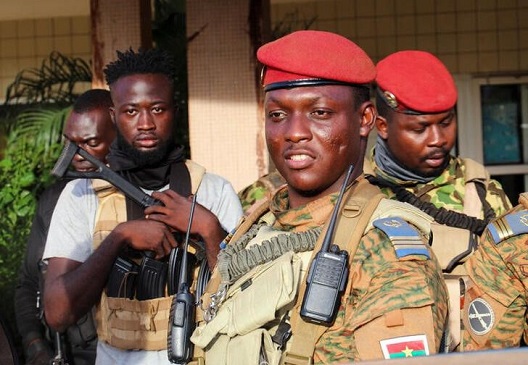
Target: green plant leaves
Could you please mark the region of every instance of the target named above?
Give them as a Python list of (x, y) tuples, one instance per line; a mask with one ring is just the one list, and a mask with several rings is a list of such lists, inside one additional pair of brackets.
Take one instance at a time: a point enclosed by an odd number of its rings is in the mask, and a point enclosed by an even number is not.
[(92, 79), (91, 70), (89, 64), (81, 58), (70, 58), (58, 52), (52, 52), (42, 63), (40, 69), (32, 68), (24, 70), (17, 75), (13, 83), (8, 86), (6, 94), (6, 104), (22, 104), (49, 103), (72, 103), (78, 95), (76, 91), (80, 83), (86, 83), (89, 88)]
[(81, 59), (72, 59), (54, 52), (42, 64), (42, 68), (24, 70), (18, 74), (13, 83), (8, 87), (6, 101), (2, 108), (0, 127), (5, 149), (0, 154), (0, 209), (1, 213), (0, 236), (0, 294), (0, 309), (8, 318), (12, 318), (13, 294), (19, 267), (23, 257), (27, 240), (37, 203), (37, 196), (55, 179), (51, 175), (51, 170), (62, 149), (62, 131), (64, 122), (70, 111), (70, 106), (82, 90), (91, 87), (91, 72), (88, 64)]

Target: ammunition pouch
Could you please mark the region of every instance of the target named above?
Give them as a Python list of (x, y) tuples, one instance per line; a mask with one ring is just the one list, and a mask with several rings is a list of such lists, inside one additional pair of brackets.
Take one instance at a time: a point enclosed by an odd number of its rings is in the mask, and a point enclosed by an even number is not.
[[(264, 356), (272, 363), (272, 358), (276, 359), (280, 358), (280, 350), (272, 340), (272, 333), (260, 328), (275, 321), (277, 312), (290, 310), (295, 301), (301, 275), (301, 257), (291, 252), (287, 252), (278, 259), (257, 267), (247, 273), (232, 286), (227, 294), (227, 299), (222, 303), (216, 316), (210, 322), (197, 327), (190, 340), (200, 348), (207, 348), (207, 356), (217, 362), (216, 355), (225, 358), (227, 362), (218, 361), (218, 363), (239, 364), (258, 363), (259, 356)], [(278, 322), (271, 326), (274, 332)]]
[(280, 363), (282, 352), (272, 340), (269, 332), (265, 329), (260, 328), (252, 331), (246, 334), (230, 338), (226, 336), (219, 337), (215, 342), (213, 347), (207, 353), (206, 364), (208, 359), (213, 359), (213, 363), (234, 365), (261, 364), (277, 365)]
[(140, 301), (126, 298), (112, 298), (108, 297), (103, 293), (100, 301), (97, 319), (98, 324), (97, 327), (99, 340), (105, 342), (114, 347), (125, 350), (165, 350), (167, 347), (167, 334), (172, 297), (165, 297)]
[[(163, 350), (167, 348), (167, 334), (172, 300), (172, 295), (176, 293), (181, 271), (181, 260), (183, 256), (183, 249), (176, 248), (172, 250), (171, 254), (166, 262), (144, 255), (139, 266), (134, 258), (119, 256), (115, 261), (106, 287), (106, 291), (102, 296), (98, 313), (98, 331), (99, 339), (106, 342), (110, 345), (125, 350)], [(187, 276), (191, 281), (198, 262), (194, 254), (188, 252)]]

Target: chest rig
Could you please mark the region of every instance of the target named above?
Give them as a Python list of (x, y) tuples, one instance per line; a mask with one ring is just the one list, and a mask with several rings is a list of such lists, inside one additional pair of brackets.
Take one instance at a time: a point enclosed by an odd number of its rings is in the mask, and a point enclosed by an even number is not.
[[(328, 327), (304, 321), (301, 317), (302, 301), (307, 288), (300, 261), (311, 262), (321, 246), (323, 237), (328, 227), (324, 227), (314, 247), (310, 251), (299, 253), (287, 252), (274, 260), (254, 268), (239, 279), (223, 292), (221, 279), (218, 268), (214, 271), (206, 291), (201, 300), (202, 316), (198, 310), (198, 326), (190, 340), (195, 344), (195, 359), (191, 364), (236, 364), (257, 363), (263, 359), (270, 364), (311, 364), (316, 343)], [(360, 178), (352, 194), (345, 199), (335, 233), (335, 241), (340, 243), (340, 247), (348, 252), (349, 266), (353, 260), (358, 244), (365, 233), (383, 222), (383, 218), (398, 215), (413, 223), (423, 232), (429, 232), (430, 218), (410, 205), (407, 212), (402, 211), (403, 204), (398, 202), (385, 199), (377, 187), (372, 186), (364, 179)], [(244, 220), (229, 241), (234, 243), (257, 222), (268, 214), (268, 205), (263, 204)], [(402, 235), (395, 229), (390, 231), (395, 251), (403, 256), (405, 249), (409, 247), (408, 235), (401, 241)], [(344, 298), (351, 292), (352, 280), (347, 280)], [(414, 249), (421, 249), (425, 246), (416, 244), (407, 254), (419, 253)]]
[[(167, 335), (171, 304), (171, 295), (175, 293), (174, 284), (177, 280), (179, 264), (170, 260), (178, 260), (177, 255), (161, 261), (133, 251), (125, 251), (123, 255), (117, 258), (106, 289), (102, 293), (101, 299), (96, 311), (97, 328), (99, 339), (117, 348), (129, 350), (161, 350), (167, 348)], [(119, 223), (143, 217), (142, 209), (107, 182), (102, 180), (93, 180), (92, 184), (99, 201), (95, 222), (93, 246), (95, 250), (105, 238)], [(197, 191), (204, 173), (205, 169), (189, 160), (171, 165), (170, 188), (181, 195), (187, 196)]]

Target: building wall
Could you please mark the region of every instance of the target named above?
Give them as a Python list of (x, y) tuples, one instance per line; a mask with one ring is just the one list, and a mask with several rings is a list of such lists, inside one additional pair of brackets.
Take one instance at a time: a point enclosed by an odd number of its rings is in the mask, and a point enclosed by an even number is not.
[(310, 29), (333, 31), (348, 37), (359, 45), (376, 61), (395, 51), (405, 49), (420, 49), (434, 53), (444, 62), (452, 73), (528, 73), (528, 1), (522, 0), (344, 0), (294, 1), (279, 0), (272, 3), (272, 20), (275, 26), (280, 22), (293, 22), (297, 29), (302, 29), (307, 20), (316, 19)]
[(229, 0), (230, 11), (226, 11), (226, 0), (187, 0), (187, 36), (193, 38), (188, 45), (188, 61), (189, 129), (191, 152), (191, 158), (212, 172), (228, 178), (237, 190), (245, 187), (267, 171), (267, 155), (263, 144), (262, 125), (262, 114), (258, 109), (258, 89), (255, 82), (256, 64), (248, 29), (249, 0)]
[[(528, 75), (528, 11), (528, 1), (521, 0), (271, 0), (272, 27), (289, 30), (310, 28), (337, 32), (353, 40), (368, 52), (375, 61), (394, 51), (404, 49), (421, 49), (431, 51), (444, 61), (455, 77), (470, 78), (477, 76), (517, 76)], [(190, 93), (190, 132), (192, 157), (212, 171), (228, 177), (238, 190), (267, 170), (268, 162), (263, 142), (262, 113), (258, 106), (254, 78), (254, 54), (247, 41), (247, 0), (230, 0), (228, 8), (223, 0), (188, 0), (188, 15), (189, 35), (207, 24), (202, 34), (194, 39), (189, 48), (192, 67), (189, 71)], [(42, 0), (24, 0), (20, 3), (4, 0), (0, 0), (3, 12), (0, 16), (0, 103), (4, 100), (6, 87), (20, 70), (30, 67), (39, 67), (43, 59), (53, 50), (91, 62), (89, 0), (45, 0), (46, 7), (34, 11)], [(305, 25), (311, 20), (315, 21), (310, 26)]]
[(91, 59), (91, 40), (90, 19), (88, 15), (78, 15), (76, 16), (67, 16), (43, 18), (12, 20), (0, 20), (0, 104), (5, 100), (5, 95), (8, 85), (14, 81), (15, 77), (21, 70), (31, 68), (40, 68), (42, 61), (54, 50), (71, 57), (80, 57), (89, 63)]

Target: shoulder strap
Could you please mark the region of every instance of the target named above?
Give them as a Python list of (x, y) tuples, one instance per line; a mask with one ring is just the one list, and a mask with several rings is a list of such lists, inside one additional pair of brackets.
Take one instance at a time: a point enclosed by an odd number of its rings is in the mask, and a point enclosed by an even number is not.
[(517, 211), (514, 211), (508, 214), (506, 214), (495, 220), (487, 226), (488, 230), (492, 237), (495, 244), (499, 244), (503, 241), (515, 236), (528, 233), (528, 215), (525, 209)]
[(528, 192), (524, 192), (519, 195), (519, 204), (524, 205), (522, 206), (526, 209), (528, 209)]
[(191, 178), (190, 173), (184, 161), (179, 161), (181, 162), (176, 162), (171, 165), (169, 185), (170, 189), (185, 197), (191, 196)]
[(466, 181), (466, 196), (464, 199), (464, 213), (469, 216), (479, 218), (481, 217), (481, 212), (483, 211), (483, 217), (486, 222), (495, 217), (495, 212), (488, 201), (486, 200), (487, 190), (490, 180), (490, 175), (485, 166), (469, 158), (462, 158), (466, 171), (465, 175)]
[(479, 218), (482, 210), (482, 200), (477, 190), (477, 186), (482, 187), (482, 189), (486, 189), (481, 183), (473, 181), (468, 181), (465, 186), (465, 193), (464, 200), (463, 213), (471, 217)]
[(465, 167), (465, 178), (467, 182), (477, 181), (483, 183), (487, 188), (488, 182), (489, 184), (490, 177), (489, 173), (483, 165), (469, 158), (462, 158), (463, 163)]
[[(384, 197), (379, 188), (372, 185), (364, 178), (360, 178), (355, 185), (349, 190), (345, 205), (343, 206), (338, 223), (334, 241), (338, 243), (346, 241), (346, 245), (340, 245), (341, 248), (345, 248), (349, 254), (349, 267), (354, 257), (357, 248), (366, 228), (369, 224), (372, 215), (376, 209), (379, 203)], [(294, 359), (308, 359), (312, 357), (316, 343), (327, 328), (326, 326), (318, 325), (304, 321), (300, 316), (300, 309), (306, 288), (306, 282), (303, 278), (299, 291), (297, 302), (291, 314), (291, 329), (293, 336), (291, 346), (285, 354), (285, 360), (289, 359), (295, 364)], [(323, 238), (326, 233), (327, 228), (326, 226), (319, 239), (313, 251), (312, 260), (321, 246)], [(348, 280), (347, 286), (345, 292), (351, 291), (351, 280)]]
[(187, 167), (188, 172), (190, 176), (191, 189), (191, 193), (194, 194), (196, 193), (206, 172), (206, 169), (200, 165), (196, 163), (191, 160), (187, 159), (185, 162), (185, 166)]

